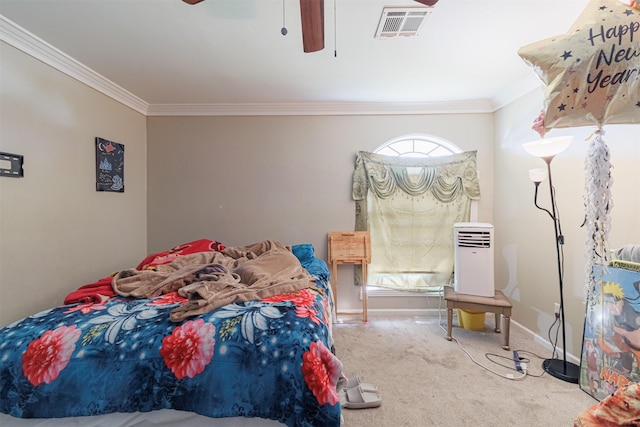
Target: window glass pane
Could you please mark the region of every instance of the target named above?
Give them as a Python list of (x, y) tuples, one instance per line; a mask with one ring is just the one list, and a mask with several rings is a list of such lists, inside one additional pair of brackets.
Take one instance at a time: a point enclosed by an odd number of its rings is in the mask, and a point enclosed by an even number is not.
[(392, 156), (398, 156), (398, 152), (394, 150), (389, 146), (386, 146), (378, 150), (376, 150), (376, 153), (383, 155)]
[(418, 153), (422, 153), (427, 156), (429, 156), (431, 152), (435, 149), (439, 147), (439, 145), (435, 143), (425, 140), (415, 140), (415, 146), (414, 151)]
[(403, 140), (397, 141), (392, 144), (393, 148), (398, 151), (400, 155), (408, 153), (414, 152), (413, 140), (409, 139), (410, 140)]
[(412, 135), (405, 138), (400, 138), (389, 141), (376, 149), (374, 152), (382, 155), (404, 157), (432, 157), (443, 156), (463, 152), (457, 146), (441, 138), (435, 137)]

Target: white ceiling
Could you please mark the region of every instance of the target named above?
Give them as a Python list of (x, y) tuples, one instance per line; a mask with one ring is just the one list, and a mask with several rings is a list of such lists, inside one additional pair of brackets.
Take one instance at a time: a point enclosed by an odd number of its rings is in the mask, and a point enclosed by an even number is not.
[[(151, 109), (182, 105), (245, 105), (334, 105), (359, 103), (415, 104), (486, 102), (494, 108), (523, 88), (529, 90), (539, 83), (533, 72), (516, 53), (521, 46), (566, 32), (587, 4), (588, 0), (439, 0), (417, 37), (382, 40), (373, 38), (384, 6), (421, 6), (412, 0), (325, 0), (325, 50), (312, 53), (303, 53), (298, 0), (206, 0), (196, 5), (188, 5), (180, 0), (0, 0), (0, 15), (5, 17), (1, 34), (6, 42), (8, 24), (24, 30), (27, 35), (44, 41), (118, 87), (138, 98)], [(286, 37), (281, 34), (283, 20), (288, 31)]]

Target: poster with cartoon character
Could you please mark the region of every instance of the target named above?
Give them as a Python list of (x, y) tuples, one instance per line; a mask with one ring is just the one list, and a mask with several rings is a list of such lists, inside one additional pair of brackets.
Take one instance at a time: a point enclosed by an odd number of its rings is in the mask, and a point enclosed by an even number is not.
[(102, 138), (96, 137), (95, 141), (96, 147), (96, 190), (110, 192), (124, 192), (124, 145), (107, 140)]
[(606, 267), (598, 265), (593, 269), (596, 280), (595, 290), (587, 304), (584, 333), (579, 384), (581, 389), (600, 401), (627, 384), (640, 381), (640, 273), (610, 266)]

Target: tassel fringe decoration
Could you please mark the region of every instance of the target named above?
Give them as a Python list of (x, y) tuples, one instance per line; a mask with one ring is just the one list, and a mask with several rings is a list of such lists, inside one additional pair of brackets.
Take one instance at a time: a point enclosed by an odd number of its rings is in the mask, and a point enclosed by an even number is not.
[(585, 162), (585, 223), (587, 230), (587, 261), (585, 271), (587, 279), (585, 286), (587, 302), (591, 299), (595, 286), (593, 267), (598, 264), (606, 266), (610, 258), (608, 247), (608, 238), (611, 224), (610, 213), (613, 206), (611, 195), (612, 179), (609, 149), (603, 139), (604, 131), (600, 129), (592, 135)]

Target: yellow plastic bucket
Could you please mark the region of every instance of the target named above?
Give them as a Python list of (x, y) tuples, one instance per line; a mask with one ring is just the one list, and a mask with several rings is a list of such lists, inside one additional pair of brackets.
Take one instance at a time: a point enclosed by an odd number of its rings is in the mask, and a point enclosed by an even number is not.
[(468, 330), (479, 331), (484, 330), (485, 324), (485, 312), (481, 312), (457, 309), (458, 317), (458, 321), (461, 327)]

